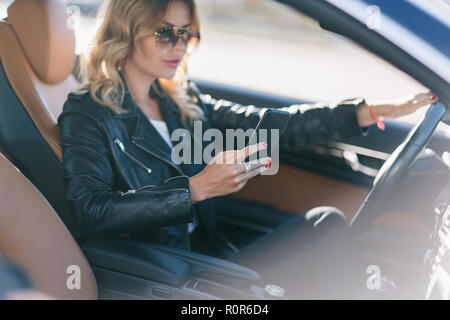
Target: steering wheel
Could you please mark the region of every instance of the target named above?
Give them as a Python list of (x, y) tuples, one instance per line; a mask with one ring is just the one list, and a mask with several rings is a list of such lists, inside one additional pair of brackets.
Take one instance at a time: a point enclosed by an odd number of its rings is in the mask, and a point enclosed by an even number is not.
[(350, 223), (352, 229), (357, 232), (361, 232), (367, 229), (372, 222), (382, 213), (387, 199), (391, 196), (412, 165), (431, 137), (435, 129), (446, 112), (446, 108), (444, 104), (438, 101), (432, 104), (417, 125), (413, 127), (405, 139), (395, 150), (384, 163), (374, 180), (373, 187)]

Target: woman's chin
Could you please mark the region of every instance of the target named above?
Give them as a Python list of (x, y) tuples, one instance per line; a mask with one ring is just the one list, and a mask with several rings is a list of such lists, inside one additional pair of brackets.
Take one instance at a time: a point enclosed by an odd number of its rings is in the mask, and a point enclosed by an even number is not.
[(175, 76), (176, 72), (174, 71), (172, 72), (167, 72), (161, 75), (159, 78), (161, 78), (169, 80), (173, 78)]

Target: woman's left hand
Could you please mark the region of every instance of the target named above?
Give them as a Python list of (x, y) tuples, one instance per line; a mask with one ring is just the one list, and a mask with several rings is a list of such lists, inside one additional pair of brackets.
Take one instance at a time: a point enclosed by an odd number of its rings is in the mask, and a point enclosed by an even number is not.
[(430, 91), (425, 93), (419, 93), (411, 97), (406, 97), (404, 102), (394, 105), (392, 108), (391, 114), (387, 117), (397, 117), (410, 114), (414, 112), (418, 109), (424, 106), (437, 101), (437, 96)]
[[(437, 96), (430, 91), (416, 94), (412, 96), (403, 97), (392, 101), (379, 102), (375, 103), (370, 103), (372, 107), (372, 113), (376, 120), (382, 120), (386, 118), (393, 118), (410, 114), (422, 107), (428, 105), (437, 101)], [(369, 109), (369, 103), (358, 109), (358, 121), (361, 127), (366, 127), (374, 123), (375, 123)]]

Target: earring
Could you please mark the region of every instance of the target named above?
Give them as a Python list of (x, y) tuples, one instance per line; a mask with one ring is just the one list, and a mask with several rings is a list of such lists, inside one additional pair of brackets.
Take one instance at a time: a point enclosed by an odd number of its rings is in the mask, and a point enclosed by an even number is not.
[(118, 62), (118, 65), (117, 70), (120, 71), (122, 70), (122, 66), (124, 63), (124, 61), (125, 57), (121, 58)]

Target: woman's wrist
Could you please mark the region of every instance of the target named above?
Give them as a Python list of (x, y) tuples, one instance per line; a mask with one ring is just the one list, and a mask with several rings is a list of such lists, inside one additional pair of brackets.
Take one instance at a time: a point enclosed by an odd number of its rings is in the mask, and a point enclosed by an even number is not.
[(201, 178), (199, 174), (190, 178), (189, 179), (189, 185), (191, 197), (191, 204), (195, 204), (196, 203), (207, 199), (207, 198), (204, 192), (204, 189), (201, 182)]
[(377, 103), (371, 104), (370, 102), (366, 102), (358, 108), (358, 112), (357, 116), (360, 127), (367, 127), (373, 124), (377, 121), (387, 118), (395, 117), (396, 115), (397, 106), (393, 104), (385, 104)]
[(359, 107), (357, 115), (359, 125), (362, 127), (366, 127), (385, 118), (393, 118), (410, 114), (416, 111), (417, 109), (435, 102), (439, 99), (431, 92), (424, 92), (410, 96), (374, 103), (367, 102)]

